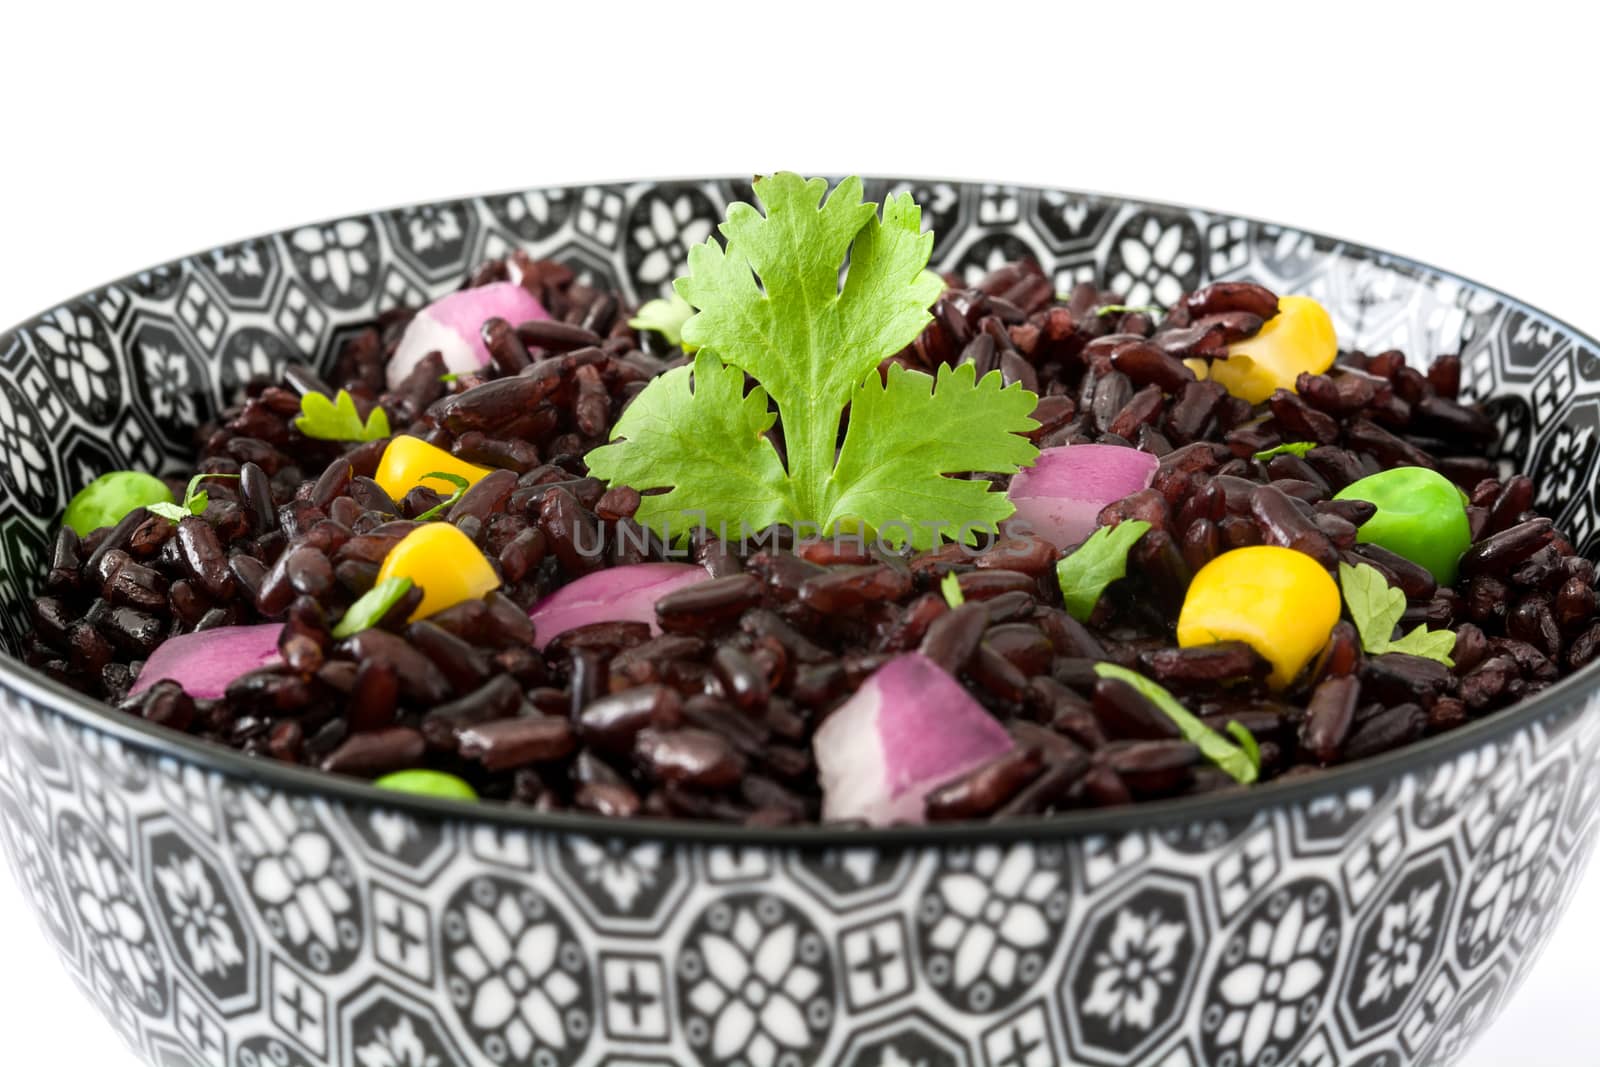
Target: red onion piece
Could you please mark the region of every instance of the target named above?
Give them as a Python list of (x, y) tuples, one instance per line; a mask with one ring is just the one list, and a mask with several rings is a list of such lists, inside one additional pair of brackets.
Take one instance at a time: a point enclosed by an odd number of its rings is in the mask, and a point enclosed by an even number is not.
[(827, 718), (814, 736), (813, 747), (823, 792), (823, 819), (830, 821), (863, 821), (873, 826), (925, 822), (925, 798), (931, 791), (1015, 747), (1007, 730), (935, 662), (919, 653), (905, 653), (889, 661), (865, 681), (855, 694)]
[(550, 317), (539, 301), (521, 286), (510, 282), (496, 282), (451, 293), (423, 308), (408, 325), (387, 368), (388, 385), (394, 389), (430, 351), (440, 351), (448, 372), (463, 373), (477, 370), (490, 363), (490, 355), (482, 339), (481, 330), (485, 321), (498, 316), (513, 325)]
[(173, 679), (194, 698), (209, 699), (222, 697), (229, 683), (242, 674), (277, 661), (279, 657), (278, 642), (283, 623), (218, 627), (173, 637), (160, 644), (149, 657), (128, 694), (133, 697), (163, 679)]
[(1080, 543), (1095, 530), (1097, 516), (1104, 507), (1151, 485), (1160, 463), (1156, 456), (1130, 447), (1113, 445), (1083, 444), (1044, 449), (1034, 465), (1014, 475), (1007, 496), (1017, 508), (1011, 524), (1026, 523), (1029, 532), (1036, 533), (1063, 549)]
[(604, 569), (579, 578), (534, 605), (529, 614), (535, 626), (537, 648), (542, 649), (554, 638), (565, 631), (598, 622), (632, 621), (649, 623), (654, 633), (660, 632), (656, 622), (655, 603), (663, 596), (685, 586), (708, 580), (710, 576), (702, 566), (670, 563), (646, 563)]

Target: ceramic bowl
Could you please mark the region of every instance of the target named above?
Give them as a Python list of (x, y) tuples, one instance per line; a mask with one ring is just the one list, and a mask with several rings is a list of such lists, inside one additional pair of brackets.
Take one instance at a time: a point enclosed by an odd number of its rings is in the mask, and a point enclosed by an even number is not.
[[(1452, 1063), (1506, 1002), (1550, 935), (1593, 845), (1600, 788), (1600, 674), (1589, 668), (1512, 711), (1356, 767), (1238, 795), (981, 827), (885, 832), (763, 832), (548, 816), (383, 795), (361, 784), (254, 761), (116, 715), (7, 659), (0, 659), (0, 840), (27, 899), (78, 986), (143, 1059), (163, 1067), (465, 1067), (469, 1065), (783, 1067), (1041, 1067), (1065, 1063), (1117, 1067), (1393, 1067)], [(201, 423), (245, 380), (294, 359), (326, 360), (344, 336), (380, 308), (446, 293), (477, 262), (522, 247), (641, 297), (656, 295), (747, 184), (710, 179), (542, 189), (409, 207), (304, 226), (167, 263), (66, 302), (0, 338), (0, 631), (15, 652), (54, 521), (72, 490), (107, 468), (179, 469)], [(868, 194), (911, 188), (938, 236), (936, 266), (971, 276), (1015, 256), (1034, 256), (1061, 285), (1098, 278), (1134, 303), (1165, 303), (1211, 278), (1248, 278), (1323, 302), (1347, 347), (1463, 354), (1465, 391), (1489, 404), (1501, 426), (1503, 459), (1538, 476), (1542, 507), (1594, 557), (1600, 345), (1547, 315), (1455, 275), (1368, 248), (1235, 216), (1052, 189), (877, 179)]]

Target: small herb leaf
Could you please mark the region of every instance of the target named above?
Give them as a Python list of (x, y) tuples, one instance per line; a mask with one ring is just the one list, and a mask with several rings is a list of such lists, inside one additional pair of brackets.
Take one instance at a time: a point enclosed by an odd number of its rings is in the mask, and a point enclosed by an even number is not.
[(376, 440), (389, 436), (391, 431), (387, 413), (381, 406), (374, 407), (367, 420), (363, 423), (352, 396), (345, 390), (340, 389), (333, 400), (318, 392), (307, 393), (301, 400), (301, 414), (292, 421), (295, 428), (306, 437), (322, 440), (361, 442)]
[(407, 577), (391, 577), (375, 585), (353, 603), (332, 630), (331, 635), (336, 638), (346, 638), (376, 625), (396, 603), (402, 599), (413, 586), (413, 580)]
[[(1158, 314), (1162, 311), (1161, 307), (1154, 305), (1127, 305), (1111, 304), (1098, 307), (1095, 312), (1097, 317), (1104, 317), (1115, 314), (1121, 314), (1140, 313), (1149, 315)], [(1065, 297), (1070, 300), (1070, 293)]]
[(431, 472), (422, 476), (418, 481), (437, 480), (444, 481), (452, 485), (455, 491), (448, 499), (416, 516), (416, 521), (429, 521), (442, 515), (458, 501), (471, 485), (468, 479), (456, 474), (445, 472)]
[(946, 574), (940, 583), (940, 589), (947, 603), (952, 609), (962, 606), (965, 602), (957, 574), (953, 571)]
[(1303, 457), (1318, 445), (1314, 442), (1289, 442), (1255, 453), (1253, 458), (1258, 461), (1265, 462), (1278, 455), (1288, 454)]
[(1127, 556), (1133, 546), (1150, 528), (1150, 523), (1140, 520), (1126, 520), (1113, 527), (1100, 527), (1074, 551), (1057, 563), (1057, 576), (1067, 611), (1080, 622), (1087, 621), (1107, 586), (1126, 575)]
[(239, 479), (241, 475), (222, 473), (203, 473), (194, 475), (187, 484), (183, 504), (192, 514), (199, 515), (203, 514), (209, 502), (209, 495), (204, 491), (197, 490), (200, 482), (205, 479), (226, 479), (235, 480)]
[(1456, 643), (1456, 634), (1449, 630), (1427, 630), (1426, 625), (1420, 624), (1402, 638), (1390, 642), (1387, 651), (1401, 652), (1436, 660), (1448, 667), (1454, 667), (1454, 662), (1450, 655)]
[(1234, 743), (1210, 727), (1186, 708), (1164, 687), (1138, 673), (1111, 663), (1095, 663), (1094, 671), (1100, 676), (1124, 681), (1138, 691), (1174, 722), (1185, 739), (1198, 747), (1203, 755), (1241, 784), (1251, 784), (1259, 779), (1259, 751), (1253, 758), (1248, 749)]
[(1386, 648), (1390, 642), (1394, 628), (1405, 609), (1406, 599), (1401, 590), (1391, 587), (1381, 573), (1367, 564), (1352, 565), (1341, 563), (1339, 567), (1339, 581), (1346, 605), (1366, 651), (1376, 653)]
[(182, 503), (159, 503), (146, 506), (151, 513), (175, 522), (189, 515), (202, 516), (209, 503), (209, 494), (197, 488), (203, 479), (236, 479), (241, 476), (233, 474), (203, 472), (193, 476), (187, 484)]
[(1339, 580), (1347, 608), (1360, 637), (1364, 650), (1375, 655), (1391, 652), (1400, 652), (1433, 659), (1447, 666), (1454, 666), (1449, 654), (1453, 649), (1457, 635), (1448, 630), (1430, 631), (1421, 625), (1397, 641), (1392, 636), (1406, 608), (1406, 597), (1402, 591), (1389, 585), (1381, 572), (1367, 564), (1351, 565), (1340, 563)]
[(660, 333), (668, 343), (692, 352), (695, 346), (685, 346), (683, 339), (683, 326), (695, 312), (693, 306), (678, 293), (674, 291), (669, 297), (653, 299), (643, 304), (628, 325), (636, 330), (647, 330)]

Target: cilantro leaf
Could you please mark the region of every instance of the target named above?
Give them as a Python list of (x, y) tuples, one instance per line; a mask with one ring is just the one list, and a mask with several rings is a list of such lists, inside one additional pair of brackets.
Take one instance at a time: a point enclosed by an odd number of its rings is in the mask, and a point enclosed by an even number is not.
[(1449, 654), (1453, 649), (1457, 635), (1448, 630), (1429, 631), (1421, 624), (1399, 640), (1393, 639), (1393, 633), (1406, 608), (1406, 597), (1400, 589), (1389, 586), (1381, 572), (1366, 563), (1353, 566), (1341, 562), (1339, 569), (1339, 581), (1345, 602), (1365, 650), (1375, 655), (1391, 652), (1400, 652), (1434, 659), (1448, 667), (1455, 665)]
[(1318, 445), (1314, 442), (1288, 442), (1254, 454), (1253, 458), (1258, 461), (1265, 462), (1278, 455), (1288, 454), (1303, 457)]
[(435, 480), (445, 481), (454, 487), (454, 492), (448, 499), (416, 516), (416, 521), (429, 521), (442, 515), (460, 499), (471, 485), (468, 479), (457, 474), (445, 472), (431, 472), (422, 476), (418, 481)]
[(323, 440), (362, 442), (376, 440), (389, 436), (391, 431), (387, 413), (381, 406), (375, 406), (364, 424), (352, 396), (341, 388), (333, 400), (318, 392), (306, 393), (301, 400), (301, 414), (293, 420), (293, 425), (303, 436)]
[[(1012, 472), (1033, 461), (1038, 451), (1021, 435), (1038, 425), (1028, 416), (1038, 398), (992, 375), (978, 383), (973, 369), (942, 368), (937, 379), (896, 367), (880, 379), (878, 365), (919, 335), (945, 282), (926, 268), (934, 237), (922, 231), (920, 210), (907, 194), (878, 205), (862, 201), (861, 179), (848, 178), (824, 199), (827, 182), (782, 173), (754, 182), (766, 214), (747, 203), (732, 204), (720, 233), (689, 251), (689, 273), (674, 283), (678, 294), (697, 310), (681, 327), (684, 348), (699, 346), (695, 364), (660, 376), (636, 397), (613, 428), (611, 442), (587, 455), (591, 474), (648, 493), (636, 518), (662, 534), (700, 522), (759, 530), (777, 523), (877, 530), (886, 541), (930, 548), (942, 528), (990, 529), (1015, 509), (987, 483), (946, 477), (971, 472)], [(784, 458), (766, 437), (781, 417)], [(838, 440), (847, 406), (852, 410), (843, 445)], [(758, 384), (746, 394), (746, 374)]]
[(375, 626), (394, 605), (400, 601), (413, 586), (413, 580), (407, 577), (399, 576), (386, 579), (376, 584), (352, 604), (331, 631), (331, 636), (342, 639)]
[(240, 475), (223, 473), (200, 473), (193, 476), (186, 486), (183, 504), (192, 515), (203, 515), (209, 503), (209, 493), (198, 489), (199, 483), (206, 478), (239, 480)]
[(1150, 528), (1150, 523), (1140, 520), (1127, 520), (1113, 527), (1100, 527), (1076, 549), (1057, 563), (1057, 576), (1067, 611), (1080, 622), (1087, 621), (1107, 586), (1126, 575), (1127, 556), (1132, 547)]
[[(857, 385), (885, 359), (915, 339), (931, 318), (928, 309), (942, 291), (944, 284), (925, 272), (934, 236), (921, 230), (920, 210), (907, 193), (886, 202), (881, 220), (874, 204), (862, 201), (862, 180), (848, 177), (824, 200), (827, 181), (780, 173), (753, 183), (767, 214), (746, 203), (734, 203), (720, 228), (727, 241), (726, 250), (713, 238), (689, 250), (689, 274), (676, 282), (677, 291), (699, 311), (684, 325), (683, 340), (711, 349), (725, 362), (755, 377), (781, 410), (789, 469), (802, 519), (827, 515), (826, 494), (842, 413)], [(841, 288), (838, 274), (848, 255), (849, 268)]]
[(1365, 649), (1376, 654), (1387, 647), (1406, 605), (1406, 598), (1401, 590), (1389, 586), (1382, 573), (1365, 563), (1353, 567), (1342, 562), (1339, 567), (1339, 581), (1346, 605)]
[(641, 305), (634, 317), (629, 320), (628, 325), (636, 330), (647, 330), (660, 333), (668, 343), (692, 352), (694, 346), (685, 346), (683, 339), (683, 326), (694, 313), (694, 308), (678, 292), (673, 292), (670, 297), (653, 299)]
[(1450, 668), (1454, 663), (1450, 655), (1456, 643), (1456, 633), (1449, 630), (1427, 630), (1425, 624), (1420, 624), (1400, 639), (1391, 641), (1387, 647), (1387, 651), (1405, 653), (1435, 660)]
[(908, 541), (919, 550), (933, 547), (941, 526), (951, 526), (950, 539), (973, 544), (979, 531), (993, 531), (1015, 508), (1003, 494), (991, 492), (987, 481), (944, 477), (973, 470), (1011, 473), (1032, 462), (1038, 451), (1022, 434), (1039, 425), (1029, 417), (1037, 398), (1017, 384), (1006, 387), (998, 370), (977, 381), (975, 366), (967, 363), (956, 366), (940, 365), (937, 378), (893, 364), (885, 381), (872, 372), (852, 396), (850, 421), (835, 469), (825, 486), (824, 529), (855, 519), (873, 528), (886, 543), (897, 545)]
[(159, 502), (146, 505), (146, 509), (151, 513), (169, 520), (176, 523), (192, 512), (188, 508), (178, 504), (167, 502)]
[(951, 571), (944, 576), (940, 583), (940, 589), (949, 607), (953, 609), (962, 606), (965, 602), (964, 595), (961, 589), (958, 576), (955, 572)]
[(238, 479), (240, 475), (232, 474), (203, 472), (193, 476), (187, 484), (182, 503), (157, 502), (146, 506), (148, 511), (176, 523), (188, 515), (202, 516), (209, 504), (209, 493), (198, 489), (199, 483), (207, 478)]
[(643, 496), (635, 519), (667, 537), (689, 534), (690, 526), (702, 521), (712, 530), (744, 524), (752, 531), (795, 518), (796, 509), (779, 455), (765, 435), (775, 421), (762, 388), (744, 394), (745, 375), (701, 350), (692, 365), (668, 370), (637, 396), (620, 417), (613, 431), (614, 442), (590, 451), (586, 458), (591, 474), (615, 485), (624, 484), (639, 490), (670, 489), (668, 493)]
[(1138, 691), (1174, 722), (1185, 739), (1198, 747), (1203, 755), (1241, 784), (1250, 784), (1258, 780), (1260, 770), (1259, 749), (1252, 755), (1249, 749), (1235, 744), (1213, 729), (1187, 709), (1164, 687), (1138, 673), (1111, 663), (1095, 663), (1094, 670), (1099, 676), (1124, 681)]
[[(1163, 310), (1157, 305), (1131, 305), (1109, 304), (1102, 305), (1095, 310), (1096, 317), (1104, 317), (1114, 314), (1140, 313), (1149, 315), (1158, 314)], [(1066, 294), (1066, 299), (1070, 299), (1070, 294)]]

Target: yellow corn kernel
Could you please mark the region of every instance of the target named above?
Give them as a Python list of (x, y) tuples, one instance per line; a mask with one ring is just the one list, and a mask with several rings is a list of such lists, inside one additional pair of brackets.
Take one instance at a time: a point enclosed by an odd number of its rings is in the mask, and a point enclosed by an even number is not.
[(408, 578), (423, 589), (423, 598), (411, 617), (412, 621), (429, 616), (464, 601), (483, 597), (500, 585), (500, 579), (492, 566), (469, 537), (451, 523), (440, 521), (424, 524), (407, 535), (390, 550), (380, 568), (377, 581), (398, 577)]
[(1297, 377), (1302, 372), (1319, 374), (1332, 365), (1337, 355), (1337, 337), (1330, 317), (1317, 301), (1303, 296), (1280, 297), (1278, 314), (1267, 321), (1255, 336), (1228, 346), (1229, 358), (1213, 361), (1209, 369), (1211, 378), (1222, 384), (1233, 395), (1253, 403), (1262, 403), (1278, 388), (1294, 390)]
[(1323, 648), (1340, 616), (1341, 595), (1332, 577), (1311, 557), (1289, 548), (1256, 545), (1220, 554), (1195, 574), (1180, 613), (1176, 636), (1182, 648), (1233, 640), (1245, 641), (1273, 666), (1268, 682), (1275, 690), (1288, 686), (1312, 658)]
[(491, 472), (485, 468), (466, 462), (439, 448), (413, 436), (399, 435), (390, 440), (381, 458), (374, 479), (397, 503), (412, 489), (423, 483), (447, 497), (454, 491), (451, 485), (438, 479), (426, 484), (423, 476), (435, 472), (454, 474), (474, 483)]

